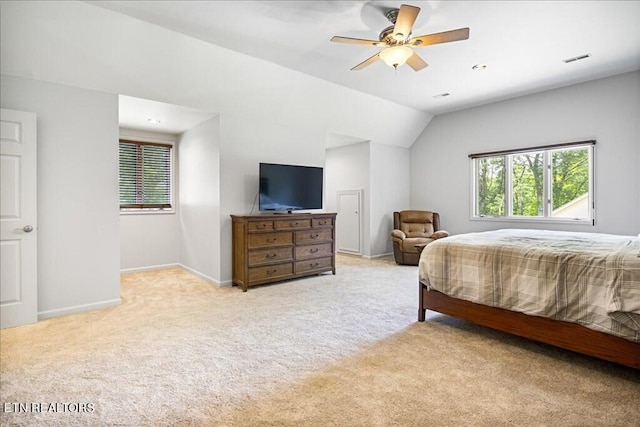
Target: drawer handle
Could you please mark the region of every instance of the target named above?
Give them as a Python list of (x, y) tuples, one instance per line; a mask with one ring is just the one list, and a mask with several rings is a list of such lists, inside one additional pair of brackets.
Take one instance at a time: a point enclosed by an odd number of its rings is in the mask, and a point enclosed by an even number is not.
[(311, 268), (316, 267), (320, 264), (317, 262), (313, 263), (310, 263), (309, 265)]
[(312, 234), (311, 237), (312, 239), (316, 239), (320, 236), (319, 235), (317, 232), (316, 234)]
[(271, 253), (273, 254), (268, 254), (267, 253), (266, 258), (273, 258), (277, 257), (277, 254), (275, 253)]
[(293, 222), (289, 224), (292, 226), (298, 226), (299, 224), (299, 222)]
[(275, 269), (271, 269), (273, 270), (267, 270), (267, 275), (272, 275), (278, 272), (277, 271), (276, 269)]
[(277, 240), (277, 238), (273, 237), (275, 238), (267, 238), (267, 242), (270, 243), (275, 243)]
[(327, 224), (327, 221), (325, 220), (319, 222), (320, 225), (324, 225)]
[(266, 225), (264, 224), (258, 224), (256, 228), (258, 229), (262, 229), (266, 228)]
[(319, 251), (319, 249), (317, 248), (311, 248), (310, 251), (310, 253), (315, 253)]

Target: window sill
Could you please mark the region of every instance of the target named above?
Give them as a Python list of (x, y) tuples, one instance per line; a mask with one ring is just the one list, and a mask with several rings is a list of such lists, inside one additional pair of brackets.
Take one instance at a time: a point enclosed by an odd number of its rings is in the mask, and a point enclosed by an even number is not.
[(472, 221), (506, 222), (513, 222), (545, 224), (560, 224), (589, 225), (595, 225), (595, 220), (589, 219), (548, 218), (540, 217), (507, 217), (485, 216), (481, 217), (477, 216), (473, 216), (469, 219)]
[(174, 214), (177, 212), (173, 209), (120, 209), (120, 215), (161, 215)]

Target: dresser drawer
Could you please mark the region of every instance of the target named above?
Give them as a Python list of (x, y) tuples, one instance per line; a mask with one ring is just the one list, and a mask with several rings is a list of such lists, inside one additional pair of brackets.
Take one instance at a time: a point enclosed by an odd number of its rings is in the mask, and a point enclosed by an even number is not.
[(293, 261), (293, 247), (278, 247), (276, 248), (258, 249), (249, 251), (248, 259), (249, 263), (249, 266), (253, 266), (268, 263), (282, 261)]
[(320, 258), (307, 260), (303, 261), (299, 261), (295, 263), (295, 270), (296, 274), (304, 273), (316, 270), (326, 270), (332, 268), (332, 257), (326, 257), (324, 258)]
[(317, 228), (323, 227), (327, 227), (329, 228), (333, 227), (333, 218), (313, 218), (312, 221), (312, 227)]
[(311, 228), (311, 218), (306, 219), (287, 219), (275, 220), (275, 225), (277, 230), (291, 230), (296, 229)]
[(256, 221), (248, 222), (247, 227), (249, 232), (262, 231), (273, 231), (274, 229), (274, 222), (271, 220), (264, 220), (266, 221), (254, 222)]
[(253, 248), (284, 245), (289, 245), (293, 244), (293, 233), (289, 232), (284, 232), (282, 233), (263, 233), (249, 234), (248, 243), (248, 248)]
[(295, 238), (296, 244), (312, 244), (317, 242), (330, 241), (332, 240), (332, 229), (325, 229), (317, 230), (309, 229), (311, 230), (299, 231), (295, 232)]
[(295, 248), (295, 256), (296, 260), (302, 260), (323, 257), (332, 256), (332, 243), (326, 243), (324, 244), (311, 245), (297, 246)]
[(335, 213), (321, 212), (323, 213), (303, 213), (280, 215), (267, 214), (251, 215), (231, 215), (232, 223), (232, 282), (246, 292), (249, 287), (320, 274), (328, 271), (335, 274)]
[(278, 264), (269, 266), (257, 267), (251, 267), (248, 274), (249, 278), (249, 283), (265, 280), (268, 280), (282, 278), (293, 275), (293, 263), (286, 263), (284, 264)]

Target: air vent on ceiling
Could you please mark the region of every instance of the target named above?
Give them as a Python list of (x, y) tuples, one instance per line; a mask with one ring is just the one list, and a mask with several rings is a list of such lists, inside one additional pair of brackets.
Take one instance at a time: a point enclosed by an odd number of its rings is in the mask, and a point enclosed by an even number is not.
[(588, 54), (584, 54), (582, 55), (566, 59), (562, 60), (564, 61), (562, 62), (569, 63), (585, 59), (590, 57), (592, 55)]

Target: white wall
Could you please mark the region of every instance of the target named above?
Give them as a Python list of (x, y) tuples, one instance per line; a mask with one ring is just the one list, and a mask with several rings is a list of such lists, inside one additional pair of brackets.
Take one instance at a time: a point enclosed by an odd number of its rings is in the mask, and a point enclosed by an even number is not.
[(219, 118), (215, 117), (179, 135), (128, 129), (120, 129), (121, 138), (154, 142), (168, 142), (174, 144), (174, 170), (176, 177), (174, 188), (174, 213), (167, 213), (121, 214), (121, 269), (125, 271), (149, 269), (172, 265), (181, 265), (213, 283), (221, 284), (215, 277), (220, 277), (219, 219), (220, 198), (219, 185)]
[(393, 227), (393, 212), (410, 208), (410, 149), (382, 144), (371, 144), (371, 162), (370, 175), (371, 179), (370, 222), (370, 233), (371, 237), (370, 254), (376, 256), (392, 253), (393, 249), (390, 235)]
[[(370, 142), (366, 141), (326, 150), (326, 186), (325, 197), (328, 211), (338, 212), (337, 199), (337, 192), (343, 190), (362, 190), (362, 210), (361, 215), (363, 235), (362, 240), (363, 248), (361, 248), (362, 255), (369, 256), (371, 239), (369, 233), (370, 216), (371, 210), (369, 206), (371, 195), (370, 168)], [(335, 220), (340, 223), (340, 214)]]
[(249, 119), (255, 118), (288, 127), (293, 124), (301, 128), (320, 128), (325, 131), (345, 135), (357, 135), (392, 145), (402, 145), (416, 138), (432, 116), (428, 114), (279, 66), (273, 63), (251, 57), (83, 2), (0, 2), (0, 66), (3, 73), (142, 98)]
[[(633, 72), (461, 111), (435, 117), (411, 148), (411, 205), (415, 208), (431, 208), (440, 212), (443, 228), (453, 233), (512, 227), (561, 229), (635, 235), (640, 231), (640, 132), (639, 127), (640, 107), (640, 72)], [(470, 167), (468, 157), (469, 153), (596, 139), (596, 226), (470, 221)]]
[[(174, 185), (174, 213), (156, 213), (148, 214), (126, 213), (120, 215), (120, 267), (122, 271), (146, 269), (179, 264), (179, 249), (180, 245), (178, 216), (179, 210), (179, 193)], [(176, 175), (179, 169), (177, 165), (177, 135), (120, 128), (120, 138), (142, 141), (174, 143), (174, 166)]]
[[(219, 254), (211, 268), (211, 278), (223, 284), (231, 279), (231, 222), (228, 214), (249, 214), (257, 192), (258, 162), (269, 161), (324, 166), (326, 134), (357, 135), (376, 144), (401, 145), (418, 137), (432, 116), (179, 34), (82, 2), (1, 2), (0, 7), (0, 68), (3, 88), (16, 101), (24, 88), (27, 98), (52, 81), (63, 92), (77, 93), (71, 87), (88, 89), (82, 93), (95, 101), (108, 99), (116, 104), (91, 130), (91, 147), (99, 143), (107, 144), (91, 151), (114, 150), (93, 172), (102, 174), (100, 180), (113, 179), (113, 187), (103, 192), (117, 216), (117, 123), (117, 93), (219, 113), (219, 235), (213, 235), (212, 254)], [(467, 154), (472, 151), (590, 138), (598, 138), (598, 225), (590, 230), (639, 232), (640, 191), (638, 181), (638, 73), (628, 76), (549, 92), (437, 117), (411, 149), (411, 206), (440, 210), (444, 227), (456, 232), (503, 225), (469, 221), (469, 171)], [(367, 229), (377, 232), (373, 242), (365, 242), (370, 254), (382, 250), (384, 217), (393, 205), (402, 205), (402, 197), (393, 202), (386, 188), (378, 198), (365, 188), (365, 203), (374, 203)], [(104, 221), (88, 224), (101, 230), (92, 246), (99, 246), (99, 255), (113, 249), (99, 270), (106, 281), (119, 272), (119, 245), (112, 246), (116, 232), (102, 234), (103, 228), (110, 230), (111, 216)], [(57, 123), (76, 123), (74, 96), (57, 98)], [(384, 148), (369, 152), (370, 186), (389, 183), (377, 175), (384, 159)], [(44, 169), (62, 169), (78, 152), (70, 150), (62, 160), (57, 153), (43, 153)], [(73, 195), (60, 187), (42, 182), (48, 197), (60, 204), (70, 203)], [(55, 293), (57, 283), (49, 293), (48, 307), (76, 304), (77, 298)], [(56, 253), (61, 265), (75, 264), (76, 246)], [(113, 296), (111, 285), (104, 285), (92, 300)], [(50, 221), (68, 226), (67, 219), (57, 218), (54, 209)], [(94, 262), (88, 262), (77, 267), (85, 276)], [(64, 274), (51, 264), (46, 266), (60, 275)], [(96, 113), (90, 109), (79, 116)], [(55, 233), (66, 234), (65, 227)], [(85, 250), (80, 258), (90, 257)], [(111, 129), (112, 114), (116, 123)]]
[(211, 282), (220, 284), (220, 232), (220, 131), (219, 118), (215, 117), (181, 134), (179, 145), (179, 246), (179, 256), (180, 264), (204, 277)]
[(38, 306), (39, 318), (46, 318), (73, 312), (119, 304), (119, 266), (118, 151), (118, 98), (114, 95), (4, 75), (0, 77), (0, 105), (5, 108), (37, 113), (38, 163)]
[(360, 135), (369, 140), (401, 145), (416, 138), (432, 115), (349, 89), (261, 60), (238, 53), (82, 2), (1, 2), (0, 7), (0, 70), (4, 74), (169, 103), (219, 113), (220, 128), (220, 235), (215, 245), (220, 252), (219, 282), (231, 280), (231, 214), (246, 214), (250, 212), (257, 188), (257, 171), (259, 161), (274, 161), (323, 166), (326, 134)]
[(309, 166), (324, 166), (324, 130), (294, 123), (281, 124), (266, 120), (259, 116), (249, 118), (236, 116), (232, 114), (220, 114), (220, 193), (221, 197), (220, 218), (220, 257), (222, 282), (231, 281), (231, 214), (259, 214), (257, 200), (259, 180), (258, 175), (260, 162), (284, 163)]
[(393, 219), (392, 214), (395, 210), (409, 209), (410, 203), (410, 188), (409, 184), (410, 168), (410, 151), (406, 148), (370, 142), (363, 142), (327, 150), (326, 157), (327, 179), (327, 198), (330, 210), (337, 211), (337, 190), (364, 190), (363, 201), (363, 246), (362, 255), (367, 256), (379, 256), (393, 252), (390, 237)]

